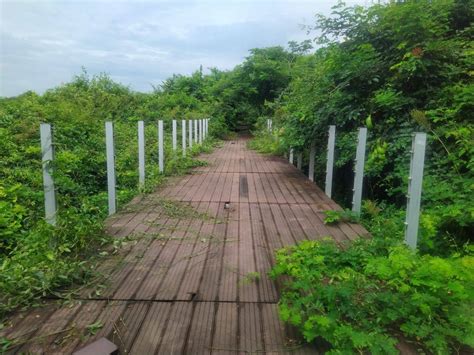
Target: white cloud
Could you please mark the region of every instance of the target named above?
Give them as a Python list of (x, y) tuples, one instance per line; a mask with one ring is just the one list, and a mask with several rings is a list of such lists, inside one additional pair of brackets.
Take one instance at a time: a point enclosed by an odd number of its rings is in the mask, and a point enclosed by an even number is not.
[(36, 1), (2, 0), (0, 6), (0, 96), (12, 96), (28, 90), (42, 91), (68, 81), (84, 67), (91, 73), (108, 72), (112, 77), (137, 90), (151, 90), (150, 83), (157, 84), (174, 73), (189, 74), (201, 66), (230, 69), (248, 55), (249, 48), (277, 45), (284, 45), (291, 40), (302, 40), (308, 37), (298, 26), (303, 23), (310, 24), (316, 12), (327, 13), (336, 0), (320, 1), (299, 0), (255, 1), (248, 0), (230, 1), (215, 0), (201, 1), (68, 1), (64, 0)]

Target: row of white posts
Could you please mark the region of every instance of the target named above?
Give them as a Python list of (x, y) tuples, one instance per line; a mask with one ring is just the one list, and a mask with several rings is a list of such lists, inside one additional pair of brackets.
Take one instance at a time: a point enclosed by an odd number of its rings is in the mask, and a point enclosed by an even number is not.
[[(411, 158), (407, 199), (407, 205), (405, 225), (405, 241), (411, 248), (415, 249), (417, 245), (417, 240), (420, 212), (420, 207), (426, 140), (426, 133), (414, 133), (412, 141)], [(358, 130), (358, 138), (354, 170), (355, 174), (354, 179), (352, 205), (352, 211), (360, 215), (362, 195), (367, 135), (367, 128), (363, 127)], [(336, 126), (330, 125), (328, 135), (327, 158), (326, 170), (325, 193), (329, 198), (332, 194), (332, 188), (334, 161)], [(308, 176), (310, 180), (314, 182), (314, 174), (316, 147), (316, 142), (312, 142), (310, 148)], [(297, 168), (302, 169), (302, 151), (297, 152)], [(294, 165), (294, 150), (292, 147), (289, 152), (289, 162)], [(271, 125), (266, 127), (270, 130)]]
[[(45, 206), (45, 219), (49, 224), (56, 225), (56, 220), (57, 206), (55, 188), (53, 177), (52, 163), (54, 156), (53, 142), (51, 125), (47, 123), (41, 123), (40, 128), (41, 147), (42, 155), (44, 196)], [(115, 152), (114, 141), (113, 122), (105, 122), (106, 144), (107, 170), (108, 206), (109, 215), (113, 214), (117, 211), (116, 198)], [(197, 120), (181, 120), (182, 146), (182, 153), (185, 157), (187, 145), (191, 148), (194, 144), (202, 144), (208, 135), (209, 119), (201, 119)], [(143, 121), (138, 121), (138, 158), (139, 186), (143, 187), (145, 183), (145, 127)], [(163, 120), (158, 120), (158, 164), (160, 173), (164, 173), (164, 137)], [(177, 121), (172, 119), (172, 150), (177, 152)], [(186, 122), (188, 122), (188, 140), (186, 143)]]

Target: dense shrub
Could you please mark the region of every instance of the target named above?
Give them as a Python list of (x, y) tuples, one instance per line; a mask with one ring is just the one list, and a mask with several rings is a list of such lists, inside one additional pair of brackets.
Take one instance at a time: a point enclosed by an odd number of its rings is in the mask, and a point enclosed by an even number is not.
[[(31, 305), (39, 297), (52, 294), (60, 288), (80, 282), (91, 275), (94, 258), (98, 256), (97, 249), (110, 241), (102, 232), (102, 221), (107, 215), (106, 174), (104, 122), (111, 119), (114, 123), (116, 158), (117, 198), (120, 207), (139, 192), (138, 184), (137, 123), (139, 119), (145, 120), (147, 191), (153, 191), (163, 179), (157, 168), (157, 133), (156, 120), (162, 117), (165, 121), (165, 146), (166, 156), (165, 175), (181, 174), (201, 162), (191, 158), (201, 151), (209, 149), (209, 142), (202, 146), (194, 145), (185, 158), (179, 153), (171, 154), (171, 119), (210, 117), (208, 104), (192, 99), (193, 92), (181, 93), (180, 100), (175, 100), (172, 93), (160, 90), (148, 95), (136, 93), (102, 75), (90, 77), (84, 72), (71, 82), (48, 91), (42, 96), (29, 92), (14, 98), (0, 99), (0, 315), (19, 306)], [(44, 214), (39, 125), (42, 121), (52, 123), (55, 158), (52, 164), (58, 203), (58, 222), (54, 229), (43, 221)], [(225, 132), (222, 122), (216, 120), (215, 124)], [(217, 130), (211, 120), (211, 135)], [(181, 78), (184, 83), (193, 78)]]
[(350, 204), (357, 128), (365, 125), (368, 129), (368, 140), (364, 192), (365, 198), (405, 208), (412, 132), (425, 131), (428, 135), (422, 202), (422, 229), (420, 235), (420, 251), (445, 255), (471, 241), (474, 224), (474, 208), (471, 201), (474, 183), (473, 146), (474, 87), (472, 80), (472, 23), (474, 19), (472, 0), (409, 1), (376, 4), (367, 8), (359, 6), (348, 7), (341, 3), (334, 7), (332, 16), (316, 15), (316, 25), (308, 27), (308, 31), (318, 31), (315, 40), (321, 47), (312, 54), (298, 55), (292, 63), (289, 84), (274, 101), (266, 102), (266, 116), (272, 118), (274, 127), (273, 140), (269, 142), (267, 136), (258, 137), (268, 141), (253, 144), (263, 150), (286, 151), (291, 147), (304, 151), (304, 169), (308, 162), (307, 151), (311, 141), (316, 140), (316, 182), (324, 184), (328, 124), (336, 125), (336, 155), (333, 197), (347, 208)]
[(289, 280), (285, 284), (279, 305), (281, 319), (295, 325), (309, 342), (321, 337), (331, 343), (333, 353), (369, 352), (374, 353), (399, 353), (394, 347), (401, 338), (414, 344), (414, 348), (437, 353), (458, 352), (461, 345), (474, 346), (473, 300), (474, 296), (474, 257), (469, 255), (462, 256), (455, 254), (448, 258), (443, 258), (417, 254), (405, 246), (383, 240), (358, 240), (343, 250), (330, 240), (320, 241), (305, 241), (296, 246), (280, 250), (277, 254), (277, 262), (272, 272), (273, 277), (287, 276)]

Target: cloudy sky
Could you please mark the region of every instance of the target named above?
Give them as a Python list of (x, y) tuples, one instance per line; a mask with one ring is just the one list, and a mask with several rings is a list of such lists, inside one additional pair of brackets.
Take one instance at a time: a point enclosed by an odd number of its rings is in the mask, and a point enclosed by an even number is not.
[[(230, 69), (243, 60), (251, 48), (286, 44), (291, 40), (301, 41), (309, 36), (300, 28), (300, 24), (312, 24), (315, 12), (328, 14), (337, 0), (236, 0), (205, 0), (201, 1), (185, 0), (126, 1), (26, 0), (0, 0), (0, 96), (13, 96), (30, 89), (40, 93), (47, 89), (68, 81), (84, 67), (92, 74), (106, 71), (113, 79), (140, 91), (148, 91), (174, 73), (189, 74), (202, 65), (204, 69), (211, 67)], [(348, 4), (359, 3), (366, 6), (367, 0), (350, 0)]]

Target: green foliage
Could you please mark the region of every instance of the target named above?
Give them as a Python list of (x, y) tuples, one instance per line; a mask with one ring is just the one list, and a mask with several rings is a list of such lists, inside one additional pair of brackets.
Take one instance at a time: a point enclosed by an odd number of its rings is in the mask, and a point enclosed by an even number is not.
[(99, 321), (95, 321), (97, 322), (90, 324), (86, 326), (86, 329), (89, 335), (95, 335), (99, 330), (103, 328), (103, 324)]
[[(102, 221), (107, 216), (106, 173), (104, 122), (111, 119), (114, 123), (118, 206), (122, 206), (137, 193), (154, 191), (167, 175), (183, 174), (191, 168), (204, 163), (194, 158), (198, 153), (210, 151), (215, 143), (215, 139), (209, 139), (202, 145), (194, 145), (183, 158), (181, 151), (171, 153), (171, 119), (210, 117), (211, 105), (201, 99), (199, 83), (204, 79), (194, 73), (190, 78), (175, 77), (164, 84), (162, 89), (148, 95), (136, 93), (102, 75), (89, 77), (85, 71), (71, 82), (50, 90), (40, 96), (31, 92), (12, 98), (0, 99), (0, 316), (15, 308), (32, 305), (38, 298), (53, 294), (59, 290), (84, 281), (93, 273), (93, 266), (99, 250), (111, 241), (102, 232)], [(41, 122), (53, 123), (55, 158), (52, 164), (58, 202), (57, 226), (53, 228), (44, 222), (44, 215), (39, 126)], [(138, 188), (137, 120), (145, 120), (146, 162), (147, 182), (142, 192)], [(157, 128), (155, 122), (157, 118), (165, 119), (165, 149), (167, 153), (164, 176), (157, 171)], [(210, 138), (216, 133), (215, 125), (225, 133), (226, 129), (221, 120), (215, 119), (210, 122)]]
[[(275, 47), (252, 49), (242, 64), (227, 72), (212, 68), (207, 75), (201, 69), (188, 76), (174, 75), (149, 94), (137, 93), (103, 75), (89, 77), (85, 71), (71, 82), (39, 95), (29, 91), (15, 98), (0, 99), (0, 314), (29, 304), (64, 287), (83, 281), (91, 274), (96, 251), (110, 241), (100, 231), (106, 214), (104, 121), (113, 120), (115, 127), (117, 178), (119, 207), (138, 192), (136, 121), (146, 120), (147, 182), (143, 192), (151, 192), (169, 175), (179, 174), (202, 163), (178, 152), (166, 155), (165, 175), (157, 173), (156, 118), (165, 119), (165, 151), (171, 152), (170, 119), (211, 118), (210, 136), (224, 138), (233, 130), (253, 129), (254, 137), (248, 146), (263, 153), (283, 155), (290, 147), (305, 152), (312, 141), (317, 140), (315, 177), (318, 184), (324, 181), (328, 124), (337, 125), (336, 154), (333, 197), (342, 205), (350, 205), (357, 128), (365, 125), (369, 130), (364, 192), (367, 196), (360, 219), (375, 238), (358, 241), (342, 250), (330, 241), (304, 243), (278, 252), (273, 277), (286, 276), (289, 281), (280, 303), (281, 318), (297, 326), (309, 342), (320, 336), (332, 343), (334, 352), (394, 353), (395, 335), (403, 336), (425, 352), (457, 352), (461, 343), (473, 346), (473, 263), (471, 242), (474, 219), (472, 192), (474, 185), (474, 126), (471, 118), (474, 110), (472, 22), (474, 18), (472, 0), (408, 0), (373, 5), (368, 7), (336, 5), (331, 16), (316, 15), (316, 24), (306, 29), (319, 35), (313, 40), (320, 45), (313, 53), (310, 40), (289, 43), (289, 48)], [(399, 244), (403, 237), (411, 133), (418, 131), (428, 132), (418, 254)], [(41, 166), (38, 129), (40, 122), (53, 123), (56, 158), (53, 165), (59, 200), (58, 226), (54, 229), (44, 223)], [(355, 221), (350, 211), (328, 211), (324, 222)], [(162, 200), (162, 207), (172, 216), (192, 213)], [(213, 140), (200, 147), (193, 145), (191, 156), (211, 150)], [(273, 133), (266, 131), (266, 119), (273, 119)], [(245, 282), (259, 281), (257, 275), (246, 275)], [(0, 339), (2, 348), (10, 346)]]
[(345, 222), (356, 223), (360, 220), (359, 219), (357, 214), (349, 210), (344, 210), (340, 211), (334, 210), (326, 210), (328, 211), (324, 211), (325, 215), (324, 222), (326, 224), (336, 224), (340, 222)]
[[(391, 2), (364, 7), (358, 6), (348, 7), (342, 2), (335, 6), (331, 16), (316, 15), (316, 25), (307, 28), (309, 32), (318, 31), (315, 41), (323, 45), (313, 53), (298, 53), (292, 61), (289, 73), (289, 84), (275, 100), (265, 102), (265, 116), (273, 118), (274, 138), (264, 140), (258, 132), (256, 142), (250, 145), (260, 151), (281, 152), (293, 147), (296, 151), (307, 148), (313, 139), (317, 141), (315, 181), (323, 185), (326, 160), (327, 125), (337, 125), (336, 154), (333, 197), (343, 205), (348, 206), (350, 202), (357, 127), (365, 126), (369, 129), (364, 193), (367, 198), (394, 205), (400, 209), (405, 209), (411, 138), (412, 132), (423, 131), (428, 132), (428, 145), (425, 168), (422, 201), (422, 233), (419, 246), (423, 252), (443, 254), (471, 242), (474, 225), (474, 208), (471, 201), (474, 182), (473, 114), (474, 90), (472, 82), (472, 25), (474, 18), (472, 0), (411, 1)], [(305, 157), (303, 164), (303, 170), (308, 161)]]
[(260, 280), (261, 276), (259, 272), (253, 271), (255, 272), (249, 272), (244, 275), (239, 282), (239, 286), (243, 286), (256, 282)]
[(457, 352), (462, 344), (474, 346), (473, 298), (474, 294), (474, 257), (455, 255), (445, 258), (417, 254), (406, 247), (385, 239), (366, 239), (355, 242), (342, 250), (331, 240), (303, 242), (296, 246), (277, 251), (276, 265), (270, 274), (275, 278), (285, 276), (287, 280), (279, 305), (281, 319), (297, 327), (309, 342), (321, 337), (332, 344), (331, 353), (369, 352), (374, 353), (398, 353), (394, 346), (400, 340), (393, 336), (400, 334), (402, 338), (414, 344), (415, 348), (436, 353)]
[(235, 67), (232, 71), (224, 72), (213, 71), (206, 80), (214, 82), (209, 88), (209, 92), (214, 98), (214, 108), (213, 117), (223, 117), (228, 126), (232, 129), (251, 129), (258, 117), (265, 115), (268, 110), (265, 104), (277, 98), (289, 83), (290, 77), (289, 73), (297, 54), (288, 52), (281, 47), (270, 47), (258, 49), (251, 49), (250, 54), (242, 64)]

